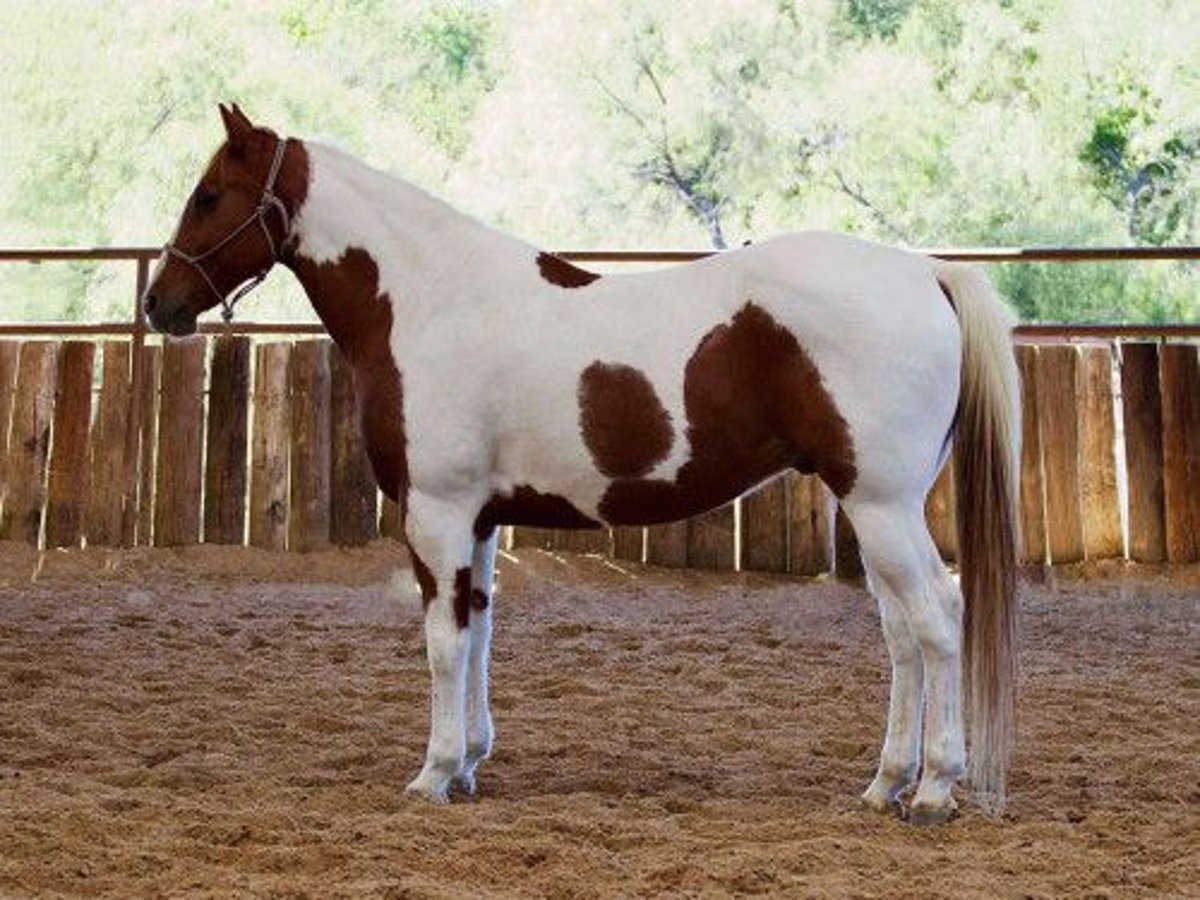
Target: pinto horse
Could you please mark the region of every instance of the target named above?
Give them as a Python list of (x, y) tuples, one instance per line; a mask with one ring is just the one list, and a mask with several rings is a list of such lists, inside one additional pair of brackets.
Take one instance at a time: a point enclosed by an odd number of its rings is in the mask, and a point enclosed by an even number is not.
[[(228, 319), (236, 301), (277, 262), (292, 270), (354, 372), (365, 444), (379, 485), (401, 508), (403, 532), (423, 598), (433, 718), (426, 761), (407, 790), (444, 803), (455, 786), (474, 794), (477, 768), (493, 748), (488, 673), (497, 526), (511, 524), (559, 528), (649, 524), (677, 520), (721, 505), (787, 468), (818, 475), (836, 495), (854, 527), (892, 661), (890, 704), (879, 767), (862, 798), (874, 809), (899, 809), (916, 823), (945, 822), (957, 809), (951, 786), (968, 773), (985, 811), (1003, 803), (1014, 713), (1016, 485), (1020, 416), (1010, 316), (975, 269), (837, 234), (799, 232), (685, 265), (643, 273), (599, 276), (482, 225), (412, 186), (334, 149), (255, 127), (237, 106), (221, 107), (227, 137), (199, 181), (143, 298), (152, 325), (171, 336), (193, 333), (200, 313), (221, 304)], [(962, 590), (944, 567), (924, 522), (923, 501), (948, 454), (956, 440)], [(969, 773), (964, 732), (965, 692), (971, 745)], [(900, 793), (915, 783), (915, 792), (902, 810)]]

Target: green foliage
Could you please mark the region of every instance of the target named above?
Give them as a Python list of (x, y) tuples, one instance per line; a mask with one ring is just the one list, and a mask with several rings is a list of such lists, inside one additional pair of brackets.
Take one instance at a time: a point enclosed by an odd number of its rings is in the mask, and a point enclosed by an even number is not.
[(1091, 169), (1093, 184), (1113, 206), (1127, 216), (1129, 236), (1136, 241), (1159, 245), (1175, 240), (1190, 240), (1194, 232), (1197, 195), (1194, 189), (1200, 146), (1200, 126), (1173, 132), (1158, 145), (1150, 135), (1156, 123), (1156, 110), (1162, 106), (1143, 85), (1122, 84), (1118, 100), (1099, 111), (1088, 139), (1080, 152), (1080, 160)]
[[(1200, 23), (1187, 0), (1158, 0), (1151, 6), (1071, 0), (749, 0), (681, 6), (671, 0), (406, 0), (280, 0), (251, 4), (181, 0), (48, 0), (7, 6), (0, 38), (0, 112), (8, 130), (0, 146), (0, 246), (156, 244), (171, 232), (181, 203), (222, 134), (215, 103), (237, 99), (253, 117), (289, 133), (334, 141), (494, 224), (548, 246), (724, 246), (797, 228), (834, 228), (915, 246), (1195, 242), (1200, 188), (1200, 70), (1195, 65)], [(1200, 320), (1200, 287), (1196, 265), (1149, 263), (1142, 265), (996, 266), (995, 278), (1027, 320)], [(0, 319), (126, 316), (133, 287), (127, 266), (0, 266)], [(278, 278), (255, 300), (255, 317), (308, 316), (308, 304), (286, 278)]]
[(488, 58), (490, 22), (487, 14), (471, 4), (430, 6), (405, 28), (402, 52), (411, 57), (412, 74), (404, 93), (409, 119), (453, 159), (460, 156), (469, 144), (469, 124), (475, 107), (482, 95), (494, 87), (496, 77)]
[(913, 7), (915, 0), (843, 0), (841, 15), (854, 34), (862, 38), (881, 38), (887, 40), (895, 38)]

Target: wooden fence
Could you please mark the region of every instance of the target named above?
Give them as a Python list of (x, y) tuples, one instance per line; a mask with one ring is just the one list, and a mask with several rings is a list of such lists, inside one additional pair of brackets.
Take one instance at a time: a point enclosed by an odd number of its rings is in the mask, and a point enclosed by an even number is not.
[[(44, 547), (233, 544), (302, 551), (359, 544), (398, 533), (398, 510), (378, 494), (360, 441), (350, 371), (327, 339), (254, 340), (240, 333), (160, 344), (124, 337), (108, 339), (0, 339), (0, 539), (24, 540)], [(1017, 344), (1025, 415), (1021, 499), (1025, 562), (1039, 564), (1128, 557), (1139, 562), (1200, 562), (1200, 361), (1193, 341), (1056, 342)], [(852, 535), (822, 484), (814, 478), (788, 475), (727, 506), (691, 520), (670, 525), (591, 532), (514, 529), (512, 546), (605, 553), (618, 560), (722, 570), (854, 574), (858, 563)], [(946, 559), (955, 560), (953, 485), (945, 471), (926, 504), (932, 532)]]

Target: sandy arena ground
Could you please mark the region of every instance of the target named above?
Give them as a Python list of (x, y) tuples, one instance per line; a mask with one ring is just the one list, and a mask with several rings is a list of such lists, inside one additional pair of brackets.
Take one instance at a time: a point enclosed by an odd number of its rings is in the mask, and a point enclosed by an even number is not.
[(502, 563), (494, 667), (498, 751), (482, 773), (480, 801), (436, 808), (407, 799), (401, 789), (418, 768), (426, 735), (427, 681), (419, 620), (380, 588), (398, 559), (383, 544), (363, 550), (284, 558), (241, 549), (54, 553), (41, 560), (25, 546), (0, 546), (0, 896), (539, 897), (711, 896), (1060, 897), (1195, 896), (1200, 877), (1200, 573), (1090, 573), (1047, 586), (1025, 585), (1021, 740), (1010, 809), (1000, 821), (984, 819), (964, 796), (964, 815), (944, 829), (919, 830), (860, 808), (857, 798), (876, 765), (887, 687), (886, 655), (872, 604), (860, 590), (832, 583), (612, 568), (597, 559), (524, 552)]

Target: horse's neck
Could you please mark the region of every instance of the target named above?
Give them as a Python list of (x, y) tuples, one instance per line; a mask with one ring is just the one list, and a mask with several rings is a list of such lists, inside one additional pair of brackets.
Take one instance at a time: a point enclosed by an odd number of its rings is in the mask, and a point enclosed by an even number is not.
[(412, 315), (448, 299), (444, 287), (461, 273), (463, 258), (478, 260), (504, 255), (493, 251), (508, 244), (520, 246), (520, 242), (495, 232), (407, 182), (375, 170), (344, 153), (318, 144), (306, 144), (309, 166), (308, 193), (297, 217), (295, 259), (292, 265), (323, 320), (348, 295), (359, 295), (364, 302), (384, 294)]

